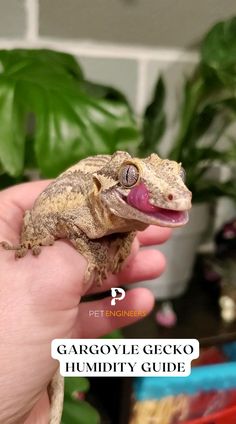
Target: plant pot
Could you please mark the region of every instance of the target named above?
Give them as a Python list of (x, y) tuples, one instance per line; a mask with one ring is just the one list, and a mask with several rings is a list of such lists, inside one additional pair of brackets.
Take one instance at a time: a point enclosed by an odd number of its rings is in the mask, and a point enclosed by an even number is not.
[(151, 247), (158, 250), (165, 255), (167, 264), (164, 274), (160, 277), (154, 280), (148, 281), (144, 281), (135, 285), (137, 287), (146, 287), (150, 289), (158, 300), (175, 298), (183, 294), (191, 277), (196, 251), (209, 224), (209, 205), (205, 203), (200, 204), (196, 204), (191, 208), (189, 223), (184, 227), (174, 230), (173, 233), (172, 238), (162, 245), (156, 245)]

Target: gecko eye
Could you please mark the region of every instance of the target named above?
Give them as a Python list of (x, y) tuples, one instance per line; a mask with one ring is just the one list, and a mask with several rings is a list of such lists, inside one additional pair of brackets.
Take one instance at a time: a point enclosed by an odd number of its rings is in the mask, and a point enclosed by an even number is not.
[(180, 176), (185, 183), (186, 180), (186, 174), (185, 170), (181, 167), (180, 172)]
[(135, 165), (131, 164), (125, 164), (121, 169), (119, 176), (119, 180), (121, 184), (125, 187), (131, 187), (136, 184), (139, 179), (139, 171), (137, 167)]

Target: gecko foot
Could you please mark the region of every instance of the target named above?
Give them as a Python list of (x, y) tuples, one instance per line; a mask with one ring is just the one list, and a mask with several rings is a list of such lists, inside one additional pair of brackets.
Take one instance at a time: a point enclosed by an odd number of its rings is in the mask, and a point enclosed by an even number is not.
[(30, 248), (33, 256), (38, 256), (41, 252), (41, 246), (46, 246), (53, 245), (54, 243), (54, 237), (53, 237), (49, 235), (42, 239), (43, 240), (39, 240), (32, 242), (28, 241), (20, 244), (16, 244), (14, 245), (9, 243), (5, 241), (0, 242), (0, 246), (1, 246), (6, 250), (14, 250), (15, 252), (15, 258), (18, 259), (24, 257), (27, 253)]
[(119, 258), (114, 258), (113, 262), (111, 266), (111, 270), (112, 274), (118, 274), (121, 270), (124, 260), (122, 257), (117, 257)]
[(5, 241), (1, 241), (3, 242), (0, 242), (0, 245), (4, 248), (2, 249), (9, 250), (17, 250), (21, 248), (21, 245), (20, 244), (14, 245), (11, 244)]
[(18, 259), (22, 258), (22, 257), (26, 256), (27, 252), (28, 252), (28, 248), (22, 246), (22, 247), (16, 250), (15, 253), (15, 258)]
[(107, 269), (104, 265), (104, 267), (97, 265), (93, 266), (89, 266), (86, 271), (85, 274), (84, 281), (84, 285), (91, 284), (89, 283), (95, 282), (98, 287), (101, 287), (103, 283), (104, 279), (105, 281), (107, 277)]
[(2, 249), (9, 250), (14, 250), (15, 252), (15, 258), (20, 258), (25, 256), (28, 250), (28, 248), (20, 244), (18, 244), (14, 245), (9, 243), (5, 241), (4, 241), (0, 243), (0, 245), (4, 248)]

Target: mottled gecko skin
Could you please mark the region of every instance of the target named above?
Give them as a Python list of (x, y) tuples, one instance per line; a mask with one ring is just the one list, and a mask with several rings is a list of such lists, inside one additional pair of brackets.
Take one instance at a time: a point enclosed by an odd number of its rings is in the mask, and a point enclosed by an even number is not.
[(7, 242), (1, 243), (4, 248), (15, 250), (15, 257), (22, 258), (30, 248), (34, 256), (39, 255), (43, 246), (53, 245), (56, 239), (68, 239), (74, 246), (88, 261), (88, 266), (84, 282), (95, 279), (99, 285), (106, 277), (108, 272), (117, 273), (123, 262), (129, 254), (136, 231), (143, 230), (150, 224), (172, 227), (180, 226), (186, 223), (188, 219), (186, 211), (191, 208), (191, 192), (186, 188), (183, 178), (183, 170), (180, 164), (173, 161), (160, 159), (155, 153), (144, 159), (133, 158), (127, 152), (119, 151), (111, 155), (100, 155), (88, 158), (83, 160), (63, 173), (44, 190), (36, 200), (32, 209), (25, 212), (24, 220), (19, 245), (11, 245)]

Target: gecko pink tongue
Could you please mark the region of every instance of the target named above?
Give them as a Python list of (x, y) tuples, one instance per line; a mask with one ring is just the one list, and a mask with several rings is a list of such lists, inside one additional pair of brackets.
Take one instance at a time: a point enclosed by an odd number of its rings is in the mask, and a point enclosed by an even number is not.
[(142, 183), (132, 188), (127, 198), (127, 203), (131, 206), (158, 219), (175, 223), (180, 223), (186, 219), (186, 212), (178, 211), (167, 209), (161, 208), (150, 204), (149, 199), (149, 194), (145, 184)]
[(142, 183), (137, 186), (136, 186), (132, 189), (131, 190), (127, 198), (128, 204), (142, 211), (143, 212), (155, 212), (156, 208), (156, 207), (150, 204), (149, 201), (149, 194), (145, 184)]

